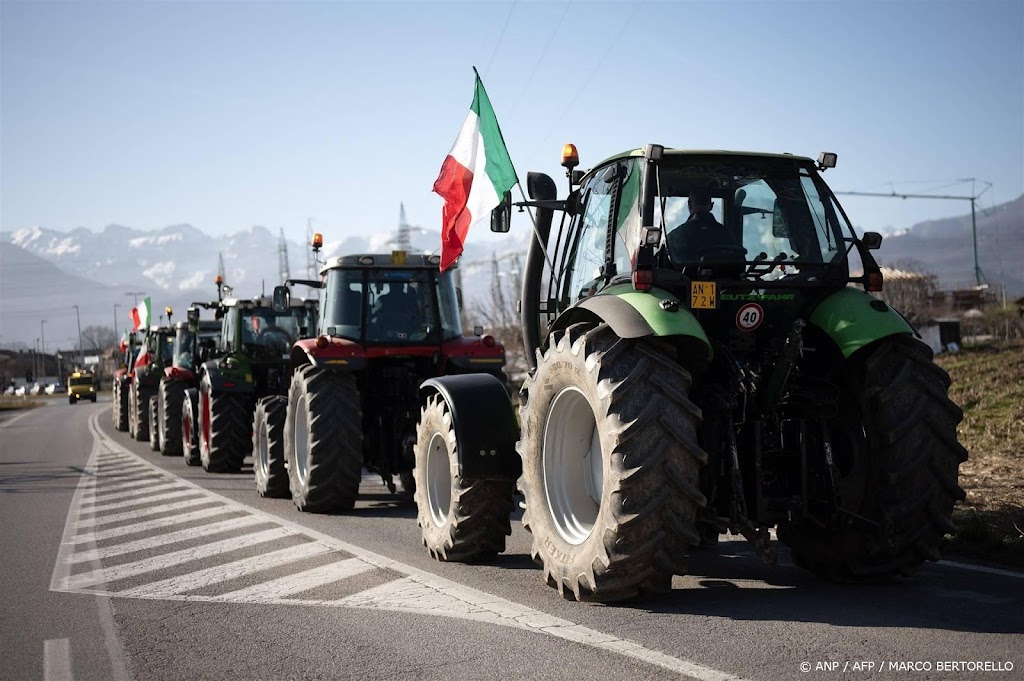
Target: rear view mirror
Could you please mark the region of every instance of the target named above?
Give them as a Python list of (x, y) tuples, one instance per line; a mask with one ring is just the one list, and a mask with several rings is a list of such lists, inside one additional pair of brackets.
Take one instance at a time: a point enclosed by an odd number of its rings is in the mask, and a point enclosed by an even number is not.
[(511, 192), (506, 192), (500, 203), (491, 213), (491, 221), (490, 228), (492, 232), (499, 233), (508, 233), (510, 230), (512, 206), (511, 199)]
[(869, 250), (877, 250), (881, 246), (883, 238), (881, 234), (876, 232), (865, 232), (862, 236), (861, 240), (865, 248)]
[(790, 231), (780, 208), (778, 200), (774, 202), (772, 217), (772, 233), (774, 238), (788, 238), (790, 235)]
[(290, 291), (288, 287), (283, 285), (274, 287), (273, 295), (272, 308), (274, 312), (279, 313), (287, 312), (290, 308)]

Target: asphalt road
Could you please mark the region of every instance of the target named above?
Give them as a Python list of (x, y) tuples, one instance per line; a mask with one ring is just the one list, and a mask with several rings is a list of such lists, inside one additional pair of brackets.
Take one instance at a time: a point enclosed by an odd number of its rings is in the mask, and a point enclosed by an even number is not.
[(236, 475), (213, 475), (160, 455), (111, 427), (109, 396), (96, 405), (60, 402), (0, 420), (0, 504), (3, 592), (0, 602), (0, 679), (668, 679), (910, 678), (915, 679), (1024, 678), (1024, 575), (947, 563), (926, 565), (916, 577), (871, 585), (835, 585), (817, 579), (792, 566), (784, 549), (777, 566), (764, 566), (741, 541), (723, 541), (716, 552), (694, 554), (690, 575), (674, 578), (672, 594), (631, 604), (610, 606), (566, 602), (543, 583), (529, 556), (530, 536), (516, 523), (505, 554), (491, 565), (442, 564), (430, 559), (420, 542), (413, 503), (391, 495), (374, 478), (366, 476), (355, 511), (329, 516), (300, 515), (289, 500), (263, 500), (256, 495), (250, 467)]

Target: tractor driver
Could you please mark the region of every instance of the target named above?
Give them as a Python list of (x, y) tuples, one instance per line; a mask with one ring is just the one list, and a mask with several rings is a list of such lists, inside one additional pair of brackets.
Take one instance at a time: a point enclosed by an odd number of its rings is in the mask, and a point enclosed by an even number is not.
[(710, 192), (703, 188), (697, 188), (690, 192), (688, 199), (689, 218), (670, 232), (666, 238), (671, 259), (677, 263), (699, 260), (702, 251), (714, 246), (739, 247), (733, 236), (715, 217), (711, 212), (714, 206)]

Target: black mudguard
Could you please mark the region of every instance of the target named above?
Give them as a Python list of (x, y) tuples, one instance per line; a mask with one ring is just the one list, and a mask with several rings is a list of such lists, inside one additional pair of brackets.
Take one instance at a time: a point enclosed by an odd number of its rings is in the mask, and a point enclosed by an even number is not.
[(514, 411), (504, 385), (495, 376), (481, 373), (432, 378), (420, 385), (420, 395), (423, 404), (431, 394), (439, 394), (446, 403), (451, 413), (457, 441), (457, 452), (460, 476), (469, 479), (490, 479), (517, 480), (522, 473), (522, 462), (515, 448), (519, 433)]

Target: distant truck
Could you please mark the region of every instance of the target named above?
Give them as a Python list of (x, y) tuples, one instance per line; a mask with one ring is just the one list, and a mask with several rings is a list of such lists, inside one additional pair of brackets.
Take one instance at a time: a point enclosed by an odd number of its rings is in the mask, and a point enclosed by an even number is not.
[(69, 404), (75, 405), (80, 399), (90, 399), (94, 404), (97, 400), (97, 395), (95, 385), (95, 376), (92, 372), (86, 371), (75, 371), (68, 376), (68, 396)]

